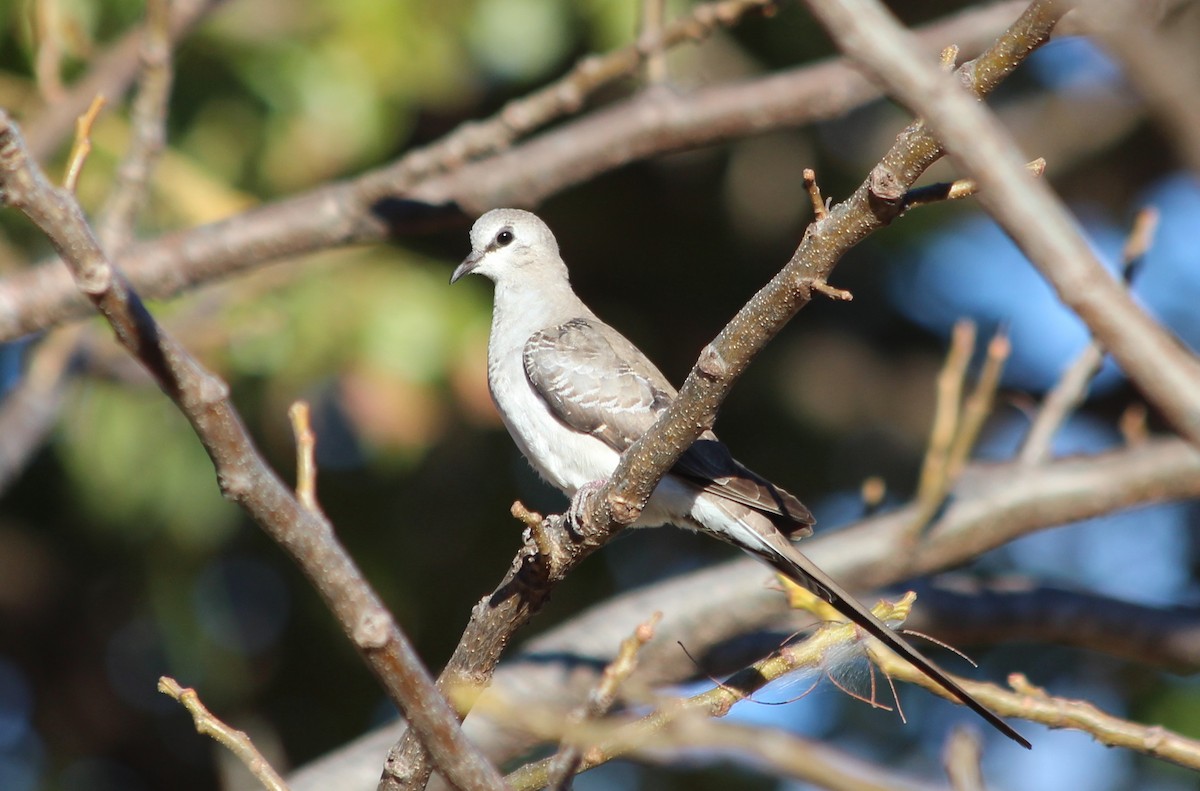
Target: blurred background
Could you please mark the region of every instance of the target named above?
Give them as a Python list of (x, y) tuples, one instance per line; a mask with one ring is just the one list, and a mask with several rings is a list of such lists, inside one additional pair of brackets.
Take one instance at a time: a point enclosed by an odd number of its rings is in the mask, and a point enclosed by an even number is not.
[[(164, 672), (197, 689), (213, 711), (248, 731), (281, 767), (298, 766), (392, 716), (389, 705), (313, 592), (284, 555), (218, 493), (208, 459), (183, 420), (94, 319), (49, 440), (0, 495), (0, 789), (205, 789), (218, 787), (222, 755), (154, 685)], [(318, 435), (319, 499), (344, 541), (432, 668), (447, 659), (475, 602), (499, 581), (521, 539), (507, 509), (514, 498), (545, 512), (564, 505), (528, 468), (496, 420), (483, 372), (491, 286), (478, 277), (449, 288), (449, 272), (468, 251), (467, 223), (433, 235), (279, 262), (152, 307), (163, 322), (233, 386), (234, 399), (268, 458), (289, 480), (294, 463), (287, 408), (297, 398), (311, 401)], [(227, 0), (179, 46), (166, 150), (138, 234), (144, 237), (201, 224), (380, 165), (559, 76), (581, 56), (626, 44), (636, 36), (639, 5), (631, 0), (346, 0)], [(825, 530), (858, 515), (857, 490), (866, 476), (882, 476), (894, 504), (912, 496), (932, 415), (935, 380), (951, 325), (963, 315), (1013, 340), (1002, 393), (979, 450), (987, 459), (1009, 458), (1027, 429), (1030, 409), (1083, 347), (1087, 334), (1006, 238), (970, 200), (916, 210), (854, 250), (835, 271), (834, 284), (854, 292), (853, 302), (814, 301), (751, 368), (724, 407), (717, 429), (743, 461), (804, 497)], [(839, 120), (634, 164), (559, 194), (538, 209), (557, 234), (577, 290), (599, 314), (634, 340), (677, 383), (721, 326), (790, 257), (811, 215), (800, 171), (815, 167), (824, 195), (839, 202), (861, 182), (909, 117), (883, 100)], [(1084, 39), (1060, 39), (1036, 54), (990, 101), (1079, 217), (1099, 253), (1115, 268), (1134, 212), (1153, 205), (1162, 217), (1156, 240), (1132, 279), (1137, 297), (1194, 348), (1200, 345), (1200, 188), (1114, 63)], [(980, 559), (984, 573), (1027, 573), (1038, 580), (1153, 605), (1197, 605), (1196, 506), (1174, 503), (1034, 535)], [(3, 0), (0, 4), (0, 105), (25, 123), (144, 14), (135, 0)], [(1200, 737), (1200, 688), (1194, 680), (1067, 648), (1009, 646), (985, 656), (985, 670), (1020, 668), (1055, 693), (1089, 698), (1111, 712)], [(792, 706), (741, 705), (734, 714), (829, 738), (874, 760), (935, 775), (946, 722), (922, 714), (922, 695), (905, 696), (905, 728), (827, 686)], [(998, 788), (1193, 789), (1195, 777), (1126, 752), (1103, 750), (1081, 734), (1023, 726), (1038, 749), (1016, 762), (1007, 744), (989, 743), (986, 768)], [(832, 54), (826, 38), (798, 4), (671, 54), (669, 89), (679, 91), (804, 63)], [(613, 594), (728, 557), (727, 548), (671, 529), (623, 536), (565, 583), (526, 638)], [(615, 765), (580, 779), (578, 788), (776, 788), (775, 783), (728, 758), (699, 756), (687, 771)], [(1116, 423), (1137, 397), (1110, 362), (1055, 444), (1058, 453), (1096, 452), (1123, 442)], [(130, 132), (124, 104), (99, 120), (79, 195), (93, 208), (107, 191)], [(0, 211), (0, 277), (31, 266), (50, 250), (30, 223)], [(40, 336), (0, 346), (0, 397), (18, 384)], [(909, 25), (931, 20), (972, 3), (894, 4)], [(1198, 9), (1186, 3), (1174, 27), (1195, 32)], [(633, 90), (632, 80), (596, 99), (599, 104)], [(38, 58), (51, 45), (60, 57), (48, 66)], [(65, 149), (45, 164), (58, 177)], [(944, 162), (926, 180), (953, 178)], [(668, 2), (670, 18), (690, 4)]]

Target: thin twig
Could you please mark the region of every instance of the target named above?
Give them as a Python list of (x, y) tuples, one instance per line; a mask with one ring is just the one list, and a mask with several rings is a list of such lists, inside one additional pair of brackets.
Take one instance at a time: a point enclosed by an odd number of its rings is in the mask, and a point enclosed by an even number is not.
[(288, 415), (291, 422), (296, 443), (296, 494), (301, 505), (310, 512), (320, 511), (316, 496), (316, 467), (314, 459), (315, 436), (310, 424), (310, 410), (307, 402), (297, 401), (289, 408)]
[(32, 361), (16, 387), (5, 395), (0, 404), (0, 473), (0, 494), (4, 491), (26, 467), (57, 421), (72, 363), (76, 355), (78, 339), (84, 330), (84, 325), (73, 325), (60, 329), (38, 342), (38, 346), (31, 351)]
[(173, 78), (170, 26), (170, 11), (167, 0), (148, 0), (141, 52), (142, 69), (132, 107), (132, 138), (125, 155), (117, 170), (115, 183), (96, 220), (96, 228), (101, 244), (110, 257), (120, 258), (132, 238), (137, 217), (148, 196), (150, 177), (165, 145), (168, 106)]
[(567, 791), (578, 769), (584, 752), (577, 742), (568, 741), (571, 730), (588, 720), (594, 720), (607, 714), (616, 702), (616, 695), (619, 688), (637, 668), (638, 651), (653, 638), (655, 627), (662, 617), (662, 612), (656, 612), (646, 621), (639, 625), (632, 635), (623, 641), (614, 660), (607, 665), (598, 684), (589, 695), (585, 703), (568, 717), (564, 739), (557, 754), (550, 761), (548, 787), (554, 791)]
[(992, 410), (1004, 366), (1011, 352), (1011, 343), (1001, 328), (993, 336), (988, 344), (984, 361), (971, 394), (964, 400), (957, 430), (949, 452), (946, 474), (951, 487), (965, 467), (984, 425)]
[[(1091, 339), (1080, 354), (1068, 367), (1059, 380), (1045, 397), (1032, 423), (1018, 456), (1022, 464), (1033, 465), (1041, 463), (1051, 454), (1053, 437), (1069, 416), (1086, 398), (1089, 386), (1099, 372), (1104, 358), (1104, 352), (1099, 343)], [(1121, 272), (1124, 280), (1128, 283), (1136, 270), (1138, 263), (1152, 244), (1158, 221), (1158, 212), (1149, 207), (1139, 212), (1136, 216), (1125, 244), (1122, 257)]]
[(814, 222), (820, 222), (828, 215), (828, 211), (816, 180), (815, 170), (806, 167), (803, 172), (803, 181), (807, 192), (808, 192), (813, 210)]
[(920, 476), (915, 500), (919, 517), (913, 524), (914, 537), (920, 533), (940, 508), (951, 485), (950, 469), (951, 450), (959, 430), (965, 377), (974, 348), (976, 334), (975, 325), (968, 320), (960, 320), (955, 324), (944, 364), (937, 378), (935, 408), (935, 413)]
[(641, 32), (639, 38), (647, 41), (648, 54), (646, 58), (645, 70), (648, 83), (652, 85), (660, 85), (667, 80), (667, 65), (663, 38), (661, 34), (665, 19), (665, 0), (641, 0)]
[(210, 737), (225, 747), (241, 761), (262, 786), (270, 791), (288, 791), (288, 785), (254, 745), (248, 734), (226, 724), (207, 709), (193, 688), (183, 688), (174, 678), (164, 676), (159, 679), (158, 690), (180, 703), (192, 716), (197, 732)]
[(60, 4), (55, 0), (45, 0), (36, 4), (34, 9), (35, 15), (36, 50), (34, 71), (37, 87), (43, 98), (50, 104), (60, 101), (64, 92), (61, 73), (63, 57), (63, 24)]
[(92, 126), (102, 108), (105, 104), (104, 96), (98, 95), (93, 100), (87, 111), (77, 119), (74, 143), (68, 159), (68, 168), (64, 177), (64, 188), (72, 194), (76, 191), (77, 183), (92, 147), (90, 136)]
[(980, 763), (982, 754), (980, 737), (974, 729), (958, 725), (952, 730), (943, 750), (942, 761), (953, 791), (986, 791)]
[[(972, 179), (964, 178), (949, 182), (939, 183), (916, 188), (908, 191), (904, 199), (905, 210), (937, 202), (957, 200), (976, 195), (978, 191), (978, 184)], [(1046, 164), (1045, 158), (1039, 158), (1029, 162), (1026, 166), (1030, 173), (1036, 177), (1040, 177), (1045, 174)]]

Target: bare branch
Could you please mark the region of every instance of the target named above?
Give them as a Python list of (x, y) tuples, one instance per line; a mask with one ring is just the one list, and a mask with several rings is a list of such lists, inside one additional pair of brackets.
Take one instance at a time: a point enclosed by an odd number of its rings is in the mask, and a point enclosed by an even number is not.
[(1024, 712), (1018, 716), (1056, 728), (1072, 728), (1091, 734), (1099, 743), (1112, 747), (1122, 747), (1194, 770), (1200, 770), (1200, 741), (1190, 739), (1159, 726), (1146, 726), (1109, 715), (1087, 701), (1050, 696), (1044, 690), (1034, 686), (1021, 674), (1014, 674), (1008, 679), (1013, 693), (1003, 693), (1004, 704), (1000, 709), (1019, 708)]
[(933, 631), (956, 644), (1000, 644), (1020, 642), (1072, 646), (1175, 673), (1191, 674), (1200, 671), (1200, 607), (1157, 607), (1138, 604), (1088, 592), (1038, 585), (1034, 581), (1005, 579), (987, 586), (952, 577), (922, 591), (922, 606), (910, 622), (914, 628)]
[(980, 764), (981, 754), (981, 741), (976, 731), (960, 726), (953, 729), (944, 748), (942, 759), (953, 791), (986, 791)]
[[(1180, 439), (1154, 439), (1094, 457), (1058, 459), (1032, 470), (1013, 463), (971, 465), (964, 471), (946, 508), (928, 533), (915, 572), (907, 572), (896, 562), (895, 547), (914, 518), (915, 505), (871, 517), (842, 530), (806, 541), (805, 554), (852, 590), (864, 591), (894, 583), (912, 573), (927, 574), (962, 564), (965, 560), (1020, 536), (1058, 525), (1153, 502), (1200, 497), (1200, 454)], [(762, 565), (747, 557), (623, 594), (574, 617), (570, 622), (536, 638), (497, 670), (493, 688), (500, 694), (533, 705), (550, 701), (570, 707), (595, 684), (598, 671), (587, 673), (596, 659), (610, 656), (613, 646), (651, 611), (661, 609), (665, 615), (654, 640), (641, 651), (642, 669), (634, 681), (646, 685), (673, 684), (695, 676), (695, 663), (678, 649), (678, 640), (707, 662), (715, 646), (727, 646), (732, 637), (763, 629), (794, 629), (784, 597), (765, 587)], [(1121, 624), (1146, 624), (1145, 638), (1131, 633), (1129, 647), (1116, 640), (1110, 645), (1119, 657), (1158, 650), (1196, 668), (1200, 652), (1186, 619), (1150, 620), (1146, 611), (1123, 613), (1111, 608), (1110, 632), (1098, 631), (1090, 645), (1103, 652), (1103, 635), (1120, 632)], [(395, 737), (394, 729), (366, 737), (303, 771), (292, 784), (309, 791), (332, 787), (345, 766), (372, 761)], [(466, 724), (472, 739), (500, 763), (526, 753), (534, 746), (525, 735), (491, 727), (486, 720), (472, 717)], [(745, 654), (722, 651), (721, 658), (711, 658), (725, 669), (753, 658)], [(988, 636), (961, 630), (947, 635), (962, 642), (988, 642)], [(1016, 611), (1037, 627), (1038, 619), (1016, 602)], [(940, 593), (928, 600), (918, 613), (943, 600)], [(950, 615), (960, 628), (971, 625), (960, 616)], [(753, 649), (753, 640), (737, 644)], [(1005, 621), (991, 619), (1001, 629)], [(545, 659), (562, 656), (561, 663)]]
[[(166, 235), (133, 248), (121, 260), (122, 269), (143, 297), (163, 299), (202, 283), (278, 259), (342, 245), (370, 243), (425, 226), (429, 206), (453, 204), (473, 213), (503, 205), (533, 205), (551, 194), (623, 164), (655, 155), (715, 143), (773, 129), (835, 117), (878, 97), (881, 92), (846, 61), (838, 59), (799, 68), (747, 82), (698, 90), (681, 102), (666, 92), (638, 96), (561, 126), (512, 149), (446, 172), (438, 172), (421, 149), (380, 170), (266, 205), (216, 223)], [(42, 265), (0, 280), (0, 341), (10, 340), (88, 314), (90, 309), (60, 265)], [(952, 38), (969, 51), (984, 47), (1024, 6), (1023, 0), (972, 10), (924, 29), (921, 40), (934, 52)], [(388, 199), (424, 204), (424, 212), (400, 210), (401, 217), (384, 218), (378, 206)], [(403, 187), (420, 172), (427, 175), (408, 188)]]
[(247, 733), (228, 726), (206, 708), (194, 689), (182, 687), (174, 678), (164, 676), (159, 679), (158, 689), (184, 706), (192, 716), (198, 733), (209, 736), (232, 752), (246, 767), (262, 786), (270, 791), (288, 791), (287, 784), (254, 745)]
[[(1018, 457), (1025, 464), (1040, 464), (1050, 454), (1052, 439), (1071, 412), (1085, 400), (1089, 386), (1103, 364), (1104, 351), (1093, 338), (1070, 365), (1056, 384), (1046, 396), (1030, 428)], [(1135, 263), (1142, 258), (1151, 245), (1157, 224), (1157, 211), (1148, 208), (1141, 211), (1136, 217), (1125, 245), (1121, 270), (1127, 283), (1135, 268)]]
[[(469, 625), (438, 683), (444, 688), (470, 684), (486, 684), (510, 635), (538, 611), (552, 587), (567, 571), (609, 540), (623, 525), (633, 522), (666, 470), (715, 418), (716, 410), (752, 359), (810, 298), (818, 283), (823, 283), (843, 253), (871, 232), (898, 216), (902, 194), (941, 153), (934, 140), (917, 125), (907, 130), (869, 178), (847, 201), (835, 207), (819, 226), (814, 226), (788, 264), (748, 302), (704, 350), (671, 406), (625, 454), (610, 480), (583, 503), (584, 525), (578, 536), (568, 531), (560, 516), (546, 520), (545, 529), (559, 533), (570, 558), (565, 566), (546, 566), (547, 557), (530, 564), (528, 550), (519, 553), (499, 589), (475, 607)], [(976, 60), (987, 67), (975, 69), (976, 61), (967, 62), (959, 71), (975, 75), (974, 85), (982, 94), (993, 88), (1048, 36), (1058, 16), (1051, 13), (1025, 13), (995, 45)], [(428, 774), (404, 770), (420, 758), (413, 742), (398, 745), (390, 752), (380, 791), (402, 787), (390, 783), (389, 775), (401, 774), (412, 780), (405, 788), (422, 786)], [(879, 172), (890, 173), (888, 180), (898, 191), (891, 211), (880, 211), (878, 203)], [(537, 573), (520, 577), (527, 565)]]
[[(104, 53), (93, 59), (86, 74), (69, 87), (61, 99), (50, 104), (35, 118), (24, 126), (31, 156), (38, 161), (45, 161), (71, 132), (75, 119), (85, 111), (95, 96), (101, 95), (115, 98), (122, 96), (139, 73), (142, 31), (134, 30), (124, 35)], [(172, 41), (178, 41), (223, 0), (174, 0), (170, 4)]]
[(566, 740), (572, 728), (588, 720), (594, 720), (607, 714), (616, 702), (616, 695), (620, 686), (636, 669), (638, 651), (653, 638), (655, 625), (661, 620), (662, 612), (656, 612), (650, 619), (638, 626), (633, 635), (622, 642), (616, 657), (605, 669), (599, 682), (583, 705), (569, 716), (563, 742), (558, 752), (550, 761), (548, 771), (550, 779), (548, 785), (552, 791), (567, 791), (571, 786), (571, 782), (579, 767), (583, 752), (581, 747)]
[[(1190, 739), (1159, 726), (1146, 726), (1109, 715), (1086, 701), (1051, 696), (1044, 690), (1034, 686), (1021, 674), (1011, 674), (1009, 678), (1010, 691), (988, 684), (965, 680), (964, 688), (1002, 716), (1018, 717), (1057, 728), (1070, 728), (1089, 733), (1101, 744), (1125, 748), (1192, 769), (1200, 769), (1200, 741)], [(937, 692), (933, 685), (919, 681), (916, 673), (900, 667), (904, 662), (872, 650), (872, 658), (888, 674)]]
[(108, 256), (115, 259), (121, 256), (132, 238), (137, 216), (148, 195), (150, 179), (155, 165), (165, 145), (167, 114), (173, 76), (171, 58), (170, 11), (167, 0), (149, 0), (140, 54), (142, 67), (137, 93), (132, 105), (132, 139), (117, 172), (116, 182), (99, 214), (96, 224), (97, 235)]
[(328, 521), (303, 508), (261, 458), (228, 398), (228, 385), (208, 371), (156, 323), (139, 298), (105, 256), (72, 195), (51, 185), (30, 157), (17, 128), (6, 113), (0, 112), (0, 191), (6, 203), (22, 211), (43, 230), (83, 290), (112, 326), (119, 342), (143, 364), (192, 425), (213, 462), (223, 494), (243, 507), (299, 564), (329, 606), (363, 658), (419, 732), (441, 770), (461, 788), (503, 788), (498, 774), (462, 735), (456, 715), (438, 691), (408, 641), (337, 540)]
[[(1181, 434), (1200, 447), (1200, 363), (1172, 334), (1137, 305), (1120, 282), (1111, 277), (1098, 260), (1067, 211), (1045, 183), (1029, 176), (1014, 142), (985, 108), (933, 64), (923, 62), (911, 37), (876, 0), (808, 0), (811, 9), (838, 42), (840, 48), (870, 69), (900, 100), (925, 119), (947, 147), (956, 163), (981, 186), (979, 199), (1055, 289), (1060, 299), (1076, 312), (1139, 389)], [(1030, 9), (1045, 15), (1061, 15), (1070, 4), (1062, 0), (1037, 0)]]

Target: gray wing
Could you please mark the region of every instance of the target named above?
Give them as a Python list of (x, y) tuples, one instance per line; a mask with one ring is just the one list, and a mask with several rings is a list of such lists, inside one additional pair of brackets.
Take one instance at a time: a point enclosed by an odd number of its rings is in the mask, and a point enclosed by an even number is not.
[[(631, 343), (612, 328), (595, 319), (578, 318), (533, 334), (524, 347), (523, 360), (526, 377), (557, 418), (573, 429), (596, 436), (621, 454), (651, 427), (677, 393), (658, 369)], [(808, 534), (814, 519), (806, 507), (793, 495), (773, 485), (737, 462), (711, 431), (706, 431), (681, 457), (671, 472), (708, 492), (764, 512), (784, 532), (795, 537)]]
[(597, 320), (578, 318), (534, 334), (525, 344), (523, 358), (527, 378), (558, 419), (573, 429), (595, 436), (622, 453), (651, 426), (674, 397), (675, 391), (659, 371), (623, 336)]

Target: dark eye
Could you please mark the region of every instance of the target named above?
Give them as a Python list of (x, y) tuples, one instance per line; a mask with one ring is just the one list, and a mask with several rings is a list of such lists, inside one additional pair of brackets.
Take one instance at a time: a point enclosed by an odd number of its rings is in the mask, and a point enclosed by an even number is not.
[(496, 237), (496, 244), (501, 247), (506, 246), (514, 240), (514, 236), (511, 230), (501, 230)]

